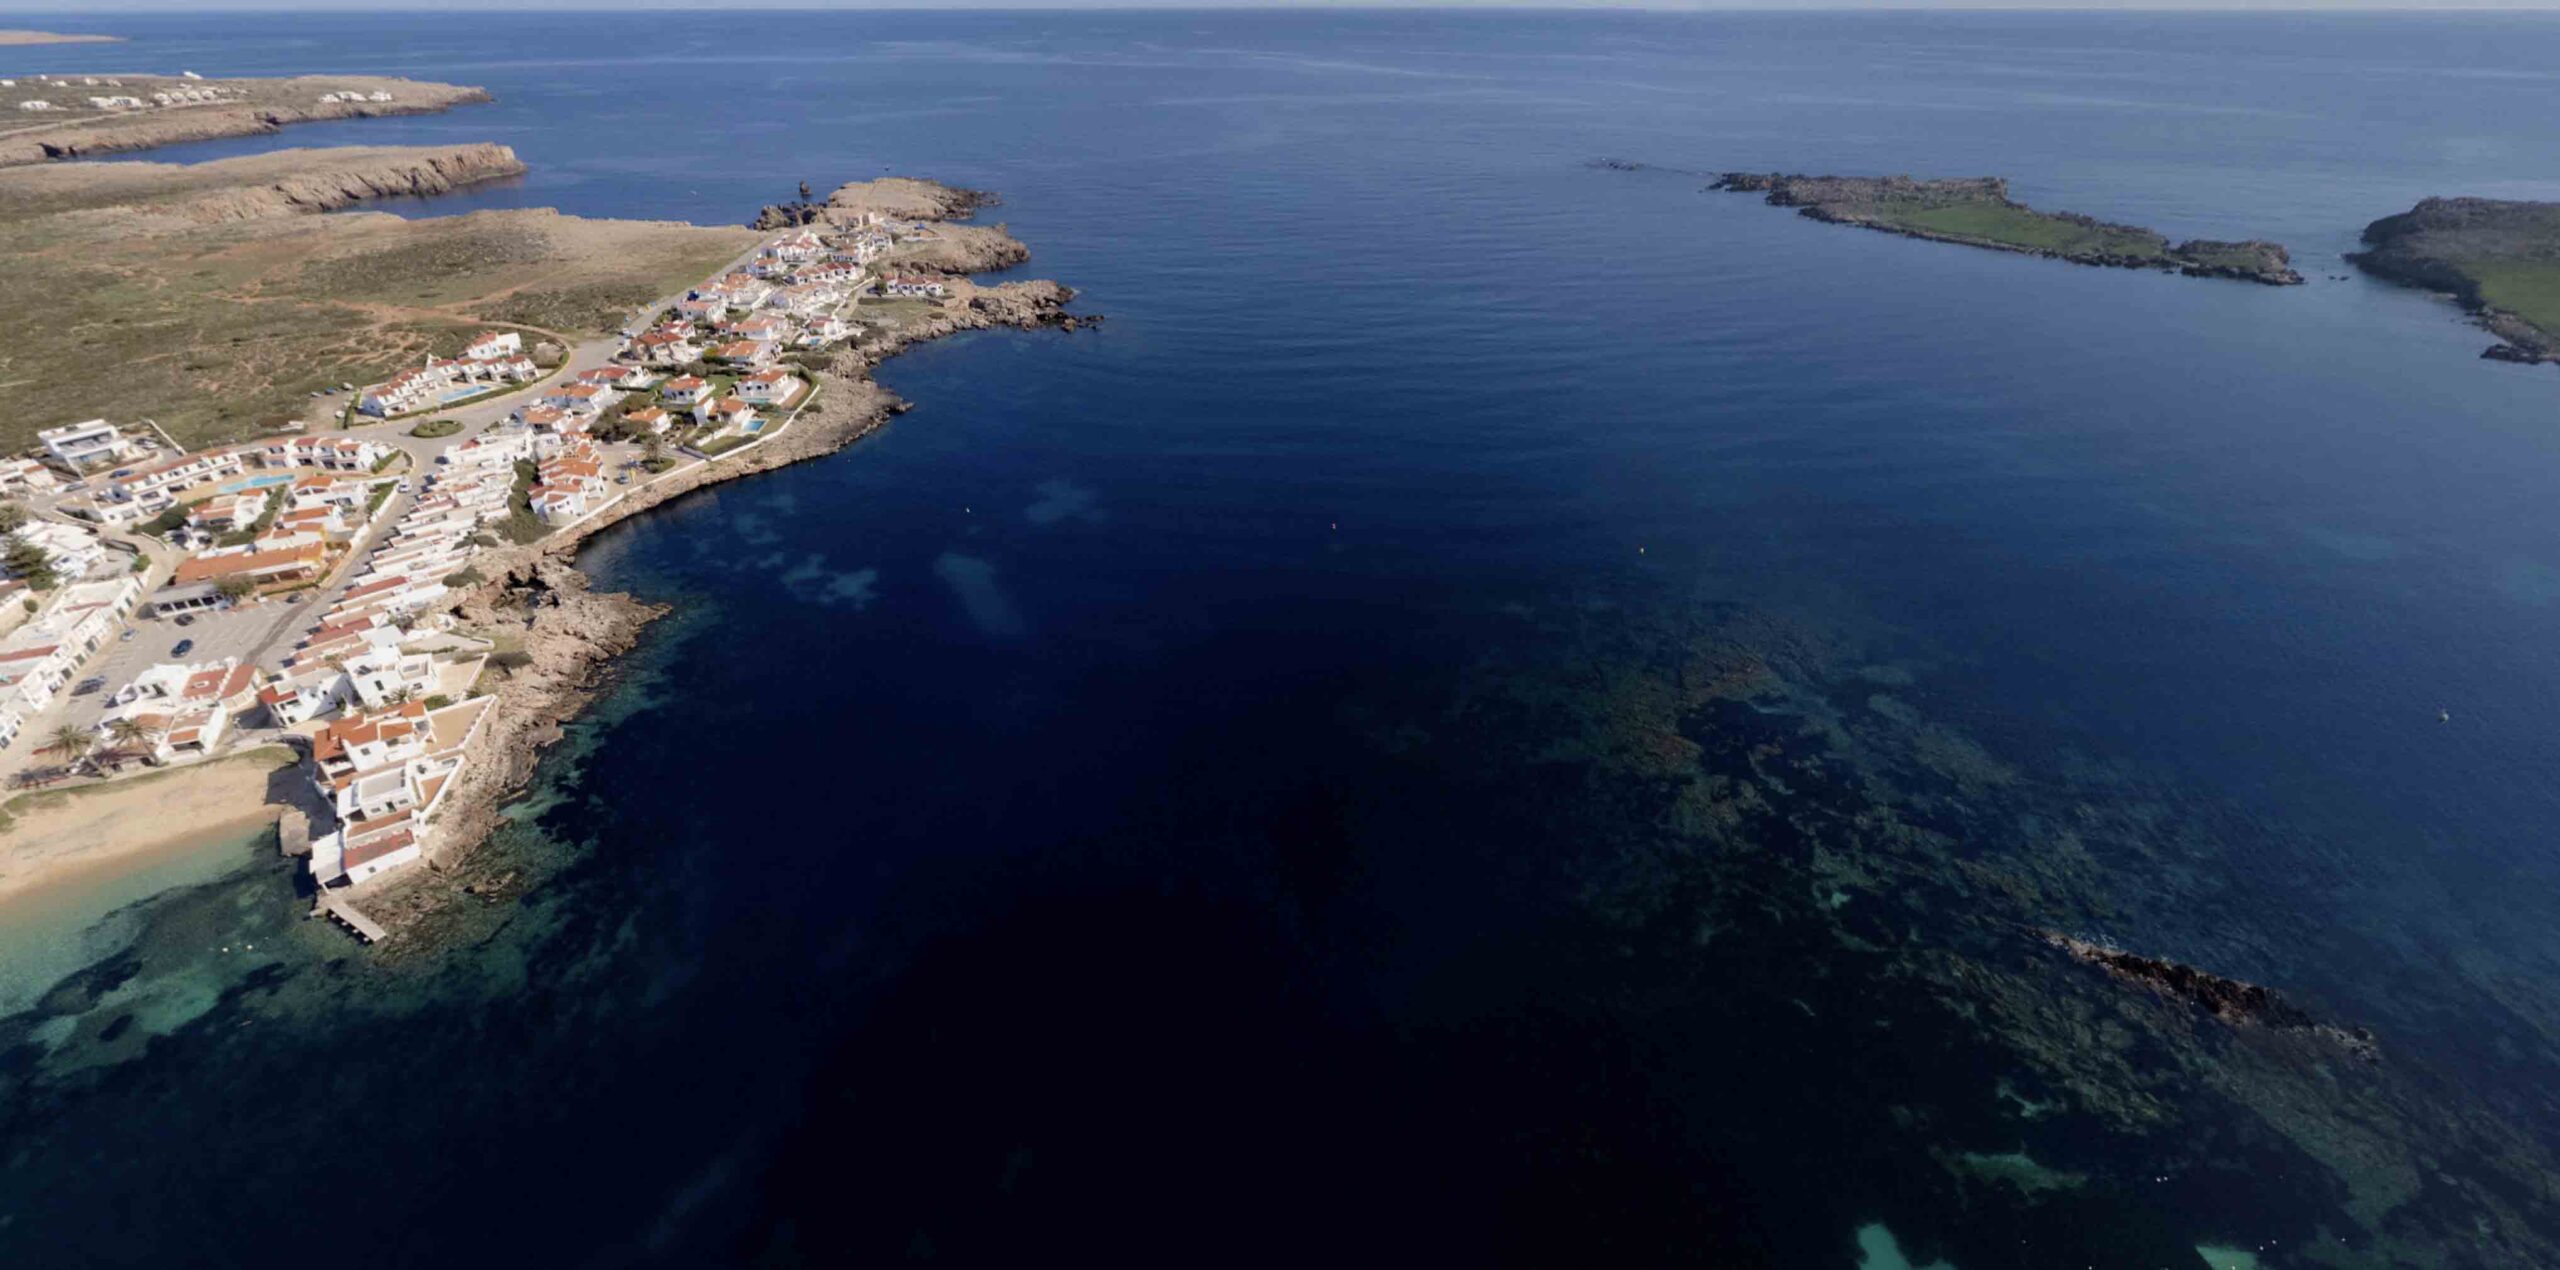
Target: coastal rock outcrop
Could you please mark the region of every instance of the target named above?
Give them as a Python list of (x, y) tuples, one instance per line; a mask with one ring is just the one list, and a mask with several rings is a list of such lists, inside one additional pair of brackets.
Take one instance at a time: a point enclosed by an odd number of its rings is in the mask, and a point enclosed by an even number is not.
[(2450, 295), (2501, 342), (2482, 352), (2484, 358), (2525, 363), (2560, 361), (2560, 311), (2545, 303), (2538, 311), (2525, 306), (2538, 295), (2530, 283), (2513, 289), (2518, 297), (2502, 307), (2492, 289), (2501, 277), (2520, 282), (2560, 259), (2560, 203), (2461, 197), (2429, 197), (2406, 212), (2372, 221), (2360, 236), (2367, 248), (2346, 258), (2368, 273), (2394, 282)]
[(908, 220), (950, 220), (965, 217), (1001, 201), (994, 193), (946, 185), (936, 181), (899, 177), (888, 177), (844, 184), (831, 192), (826, 202), (829, 209), (856, 214), (875, 212), (890, 218)]
[(828, 218), (848, 220), (870, 212), (897, 220), (955, 220), (1000, 202), (993, 194), (915, 178), (888, 177), (838, 186), (824, 201), (814, 201), (805, 182), (797, 200), (764, 206), (749, 226), (767, 231), (813, 224)]
[(193, 219), (204, 221), (246, 220), (271, 215), (335, 211), (372, 199), (395, 196), (427, 196), (447, 193), (459, 187), (523, 174), (526, 168), (511, 147), (492, 143), (476, 143), (442, 149), (392, 152), (373, 160), (330, 169), (300, 172), (260, 187), (228, 190), (181, 204), (178, 208)]
[(194, 225), (249, 221), (338, 210), (380, 196), (441, 194), (467, 185), (521, 174), (526, 168), (511, 148), (490, 142), (434, 147), (295, 148), (191, 164), (136, 162), (49, 165), (8, 171), (0, 181), (0, 208), (21, 215), (68, 214), (109, 229), (136, 230), (150, 217), (170, 222), (153, 228), (182, 230)]
[(2173, 245), (2159, 232), (2073, 213), (2038, 211), (2010, 198), (2006, 179), (1995, 177), (1919, 179), (1908, 176), (1858, 177), (1731, 172), (1716, 177), (1710, 189), (1763, 194), (1772, 206), (1792, 207), (1808, 218), (1926, 239), (2100, 266), (2169, 270), (2189, 276), (2236, 279), (2270, 285), (2300, 285), (2303, 281), (2282, 245), (2262, 240), (2226, 241), (2196, 239)]

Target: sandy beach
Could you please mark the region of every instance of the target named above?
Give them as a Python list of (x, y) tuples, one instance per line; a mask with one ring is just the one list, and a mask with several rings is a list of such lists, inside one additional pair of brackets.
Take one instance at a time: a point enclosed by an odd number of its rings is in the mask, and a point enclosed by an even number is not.
[(275, 821), (284, 806), (267, 802), (271, 773), (294, 762), (290, 750), (272, 746), (231, 758), (89, 787), (21, 795), (6, 805), (9, 827), (0, 830), (0, 903), (53, 885), (150, 860), (173, 844), (210, 840)]

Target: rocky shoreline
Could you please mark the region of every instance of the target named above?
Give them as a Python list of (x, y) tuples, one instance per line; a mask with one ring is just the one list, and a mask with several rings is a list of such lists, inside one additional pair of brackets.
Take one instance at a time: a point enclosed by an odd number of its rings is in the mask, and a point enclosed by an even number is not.
[(977, 230), (946, 240), (974, 244), (952, 270), (957, 294), (938, 314), (847, 347), (818, 376), (821, 398), (788, 427), (758, 445), (675, 471), (634, 489), (607, 510), (536, 543), (487, 551), (472, 563), (487, 580), (447, 601), (446, 608), (472, 627), (519, 629), (528, 663), (512, 671), (439, 820), (440, 835), (423, 868), (393, 875), (358, 897), (366, 913), (397, 933), (466, 898), (493, 899), (514, 886), (513, 873), (497, 876), (473, 867), (473, 854), (502, 823), (500, 807), (533, 778), (542, 753), (608, 684), (614, 664), (668, 608), (624, 593), (596, 591), (572, 559), (587, 537), (696, 490), (832, 454), (871, 434), (911, 405), (871, 379), (873, 368), (907, 348), (959, 332), (996, 328), (1077, 330), (1100, 319), (1066, 313), (1075, 291), (1050, 280), (1024, 280), (982, 287), (955, 275), (1011, 265), (1029, 257), (1027, 250), (1000, 230), (947, 224), (942, 231)]
[(2481, 274), (2508, 265), (2536, 268), (2560, 249), (2560, 203), (2485, 199), (2429, 197), (2406, 212), (2372, 221), (2360, 235), (2367, 249), (2346, 256), (2363, 271), (2392, 282), (2449, 296), (2500, 341), (2481, 352), (2484, 359), (2523, 363), (2560, 362), (2560, 333), (2492, 303), (2483, 291)]
[[(217, 104), (174, 108), (43, 127), (0, 137), (0, 166), (24, 165), (154, 148), (179, 143), (270, 134), (295, 123), (438, 113), (459, 105), (490, 102), (493, 98), (482, 88), (374, 76), (312, 76), (275, 80), (221, 80), (202, 83), (241, 90), (245, 99)], [(391, 93), (390, 101), (320, 101), (323, 93)]]
[[(1995, 177), (1920, 180), (1908, 176), (1852, 177), (1726, 172), (1711, 182), (1710, 190), (1764, 194), (1769, 205), (1794, 208), (1807, 218), (1923, 239), (2103, 267), (2166, 270), (2193, 277), (2222, 278), (2278, 286), (2303, 284), (2283, 245), (2263, 240), (2227, 241), (2196, 239), (2174, 244), (2154, 230), (2104, 221), (2077, 213), (2039, 211), (2009, 198), (2006, 179)], [(2069, 238), (2065, 246), (1913, 223), (1913, 216), (1945, 212), (1978, 213), (1987, 222)]]

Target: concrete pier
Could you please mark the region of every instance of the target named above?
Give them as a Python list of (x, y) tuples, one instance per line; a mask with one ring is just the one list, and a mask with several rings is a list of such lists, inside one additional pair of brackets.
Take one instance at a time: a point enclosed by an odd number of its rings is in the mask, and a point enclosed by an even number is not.
[(324, 889), (320, 893), (313, 912), (314, 916), (325, 916), (339, 923), (353, 933), (365, 944), (379, 943), (388, 937), (388, 932), (378, 924), (358, 911), (340, 895)]

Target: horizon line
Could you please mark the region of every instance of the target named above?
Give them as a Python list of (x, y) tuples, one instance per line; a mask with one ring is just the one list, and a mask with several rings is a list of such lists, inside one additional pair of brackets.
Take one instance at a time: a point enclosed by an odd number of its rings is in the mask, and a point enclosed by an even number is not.
[(2506, 3), (2376, 4), (2314, 0), (2297, 3), (2158, 2), (2154, 0), (2122, 5), (2027, 1), (1938, 4), (1925, 0), (1878, 0), (1872, 3), (1793, 3), (1713, 0), (1667, 3), (1608, 0), (1559, 4), (1551, 0), (1426, 0), (1416, 3), (1317, 0), (1292, 4), (1258, 0), (1083, 3), (1079, 0), (950, 0), (944, 3), (869, 3), (864, 0), (756, 0), (734, 4), (711, 0), (553, 0), (528, 5), (500, 0), (456, 0), (442, 4), (402, 2), (382, 6), (358, 0), (312, 0), (308, 3), (199, 7), (178, 0), (124, 4), (58, 0), (34, 7), (0, 9), (0, 29), (23, 18), (74, 19), (59, 34), (111, 34), (78, 28), (118, 17), (303, 15), (329, 13), (356, 16), (439, 13), (465, 10), (481, 13), (585, 13), (620, 11), (951, 14), (1054, 13), (1507, 13), (1598, 14), (1604, 13), (1933, 14), (2036, 13), (2110, 15), (2170, 14), (2369, 15), (2560, 14), (2560, 0), (2512, 0)]

